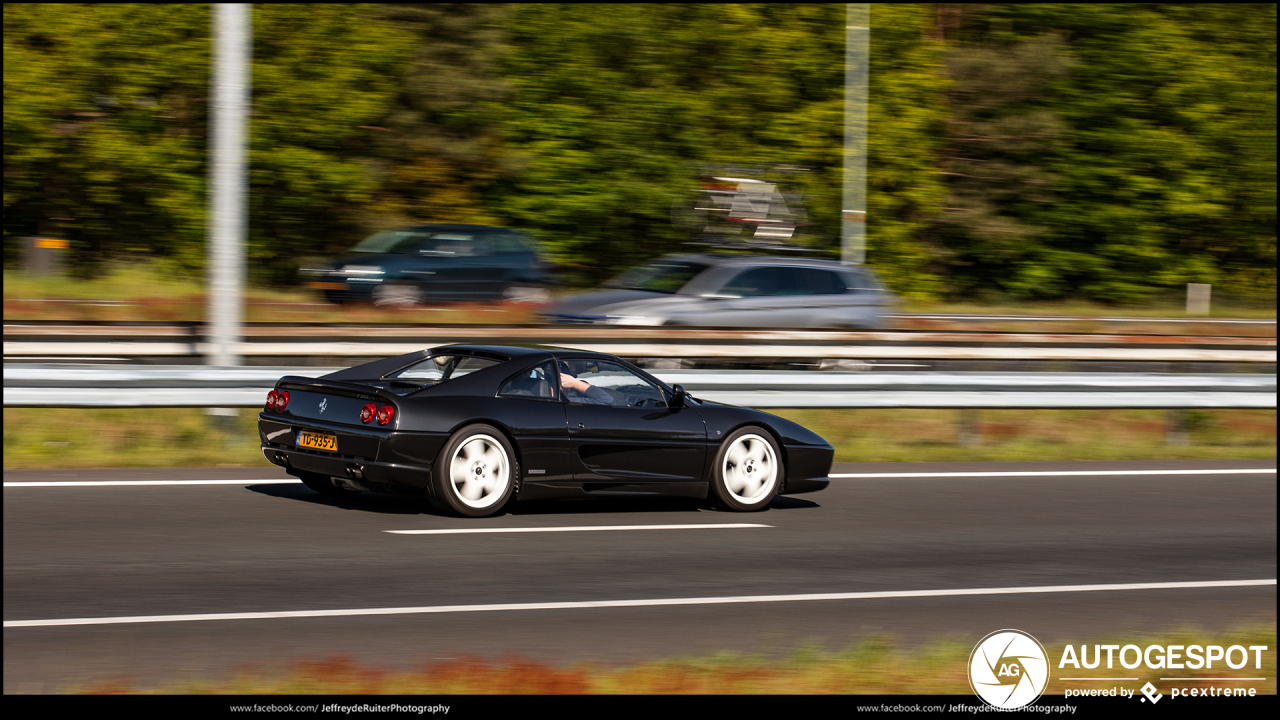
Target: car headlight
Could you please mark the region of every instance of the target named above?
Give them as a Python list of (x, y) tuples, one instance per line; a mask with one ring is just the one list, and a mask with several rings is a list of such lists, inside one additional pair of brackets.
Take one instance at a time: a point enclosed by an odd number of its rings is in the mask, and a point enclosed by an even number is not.
[(341, 268), (340, 273), (347, 275), (381, 275), (385, 272), (378, 267), (373, 266), (347, 265)]
[(640, 326), (658, 326), (665, 323), (666, 318), (659, 316), (634, 316), (625, 315), (621, 316), (606, 316), (604, 322), (610, 324)]

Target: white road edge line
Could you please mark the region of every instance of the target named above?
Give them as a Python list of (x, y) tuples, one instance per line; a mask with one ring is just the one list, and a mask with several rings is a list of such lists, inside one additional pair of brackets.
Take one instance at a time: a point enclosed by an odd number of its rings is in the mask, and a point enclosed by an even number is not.
[(4, 487), (65, 487), (138, 486), (191, 485), (239, 485), (262, 484), (283, 484), (302, 483), (300, 479), (283, 479), (274, 478), (268, 479), (208, 480), (159, 480), (117, 481), (35, 481), (31, 482), (13, 481), (4, 481)]
[(936, 478), (959, 477), (1032, 477), (1089, 476), (1184, 475), (1262, 474), (1276, 474), (1278, 469), (1193, 469), (1171, 470), (1133, 470), (1059, 471), (1046, 471), (954, 472), (920, 473), (834, 473), (828, 476), (833, 479), (862, 478)]
[(1271, 586), (1278, 584), (1276, 578), (1251, 580), (1110, 584), (866, 592), (647, 599), (465, 605), (230, 613), (218, 613), (4, 621), (4, 628), (43, 627), (231, 620), (278, 619), (481, 612), (613, 608), (816, 601), (1054, 593)]
[(769, 528), (774, 526), (762, 524), (738, 523), (729, 523), (719, 524), (703, 523), (699, 524), (624, 525), (584, 526), (544, 527), (433, 529), (413, 530), (385, 530), (386, 533), (408, 535), (484, 534), (495, 533), (579, 532), (602, 531), (715, 529), (764, 528)]

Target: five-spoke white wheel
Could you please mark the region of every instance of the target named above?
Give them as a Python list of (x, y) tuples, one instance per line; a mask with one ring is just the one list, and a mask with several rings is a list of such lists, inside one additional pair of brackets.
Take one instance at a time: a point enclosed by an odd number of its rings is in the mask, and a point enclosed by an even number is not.
[(767, 431), (754, 427), (747, 427), (730, 434), (723, 443), (717, 456), (712, 486), (715, 497), (729, 509), (740, 511), (753, 511), (767, 507), (779, 490), (783, 475), (779, 449)]
[(434, 500), (442, 509), (473, 517), (487, 516), (497, 512), (511, 496), (518, 473), (518, 466), (509, 443), (497, 429), (486, 425), (474, 425), (455, 433), (442, 452), (433, 479)]

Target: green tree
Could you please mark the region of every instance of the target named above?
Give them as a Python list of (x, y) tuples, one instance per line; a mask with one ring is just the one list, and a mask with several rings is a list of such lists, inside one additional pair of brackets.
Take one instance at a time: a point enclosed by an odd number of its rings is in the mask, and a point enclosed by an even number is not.
[[(997, 287), (1024, 297), (1059, 297), (1070, 294), (1104, 301), (1131, 302), (1193, 282), (1207, 282), (1248, 293), (1275, 292), (1275, 5), (998, 5), (969, 12), (951, 52), (955, 63), (1041, 45), (1053, 52), (1015, 62), (1007, 55), (988, 66), (1007, 82), (1021, 87), (1037, 77), (1041, 86), (1032, 96), (1014, 97), (1004, 92), (1004, 115), (1053, 131), (1015, 161), (1028, 177), (1040, 181), (1044, 192), (1023, 193), (1023, 201), (999, 197), (997, 186), (983, 189), (987, 201), (964, 234), (944, 233), (965, 288)], [(958, 120), (983, 111), (991, 96), (980, 91), (954, 99), (952, 118)], [(948, 182), (953, 198), (972, 199), (973, 181), (953, 175)], [(952, 123), (948, 145), (959, 148), (965, 128)], [(1044, 34), (1063, 38), (1062, 46), (1045, 45)], [(983, 77), (970, 80), (980, 89)]]
[(250, 216), (247, 254), (251, 272), (289, 280), (301, 256), (343, 250), (361, 237), (368, 206), (376, 190), (374, 171), (369, 162), (379, 133), (376, 123), (389, 114), (399, 89), (397, 73), (413, 48), (413, 35), (381, 17), (378, 5), (272, 5), (254, 5), (253, 109), (250, 124), (249, 188)]
[(204, 232), (203, 174), (208, 74), (209, 18), (207, 6), (6, 4), (4, 8), (4, 49), (5, 245), (8, 258), (17, 236), (38, 233), (69, 237), (83, 268), (113, 253), (179, 254), (197, 263)]
[[(669, 226), (672, 200), (695, 186), (696, 163), (747, 165), (778, 163), (807, 167), (799, 188), (809, 196), (812, 242), (833, 252), (838, 248), (844, 114), (844, 6), (835, 5), (737, 5), (517, 6), (512, 21), (512, 53), (505, 70), (516, 90), (507, 126), (507, 144), (524, 159), (524, 174), (503, 188), (494, 205), (518, 224), (540, 231), (562, 262), (579, 270), (580, 278), (596, 278), (646, 258), (679, 248), (682, 237)], [(931, 169), (933, 139), (940, 135), (941, 103), (937, 44), (921, 39), (923, 6), (877, 7), (873, 19), (871, 122), (893, 126), (882, 135), (873, 132), (870, 159), (872, 198), (871, 257), (894, 286), (912, 293), (932, 293), (935, 282), (927, 266), (931, 254), (914, 241), (922, 217), (939, 200), (941, 186)]]
[(393, 4), (381, 6), (381, 19), (414, 36), (412, 52), (397, 71), (397, 96), (389, 114), (381, 120), (373, 157), (377, 189), (365, 217), (371, 228), (428, 221), (472, 222), (486, 224), (503, 221), (484, 194), (497, 179), (511, 176), (518, 168), (502, 142), (504, 105), (511, 93), (511, 84), (501, 73), (501, 64), (508, 50), (506, 38), (511, 12), (509, 4)]

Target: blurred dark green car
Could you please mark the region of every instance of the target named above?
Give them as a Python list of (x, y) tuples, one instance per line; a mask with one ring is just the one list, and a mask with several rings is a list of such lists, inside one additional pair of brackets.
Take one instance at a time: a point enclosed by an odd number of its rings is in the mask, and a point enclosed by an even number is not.
[(321, 290), (328, 301), (337, 303), (370, 302), (379, 305), (411, 306), (438, 301), (494, 300), (501, 299), (522, 302), (542, 302), (548, 300), (553, 280), (547, 264), (540, 258), (533, 240), (526, 235), (506, 228), (461, 224), (428, 224), (380, 232), (369, 237), (332, 263), (300, 269), (308, 288)]

